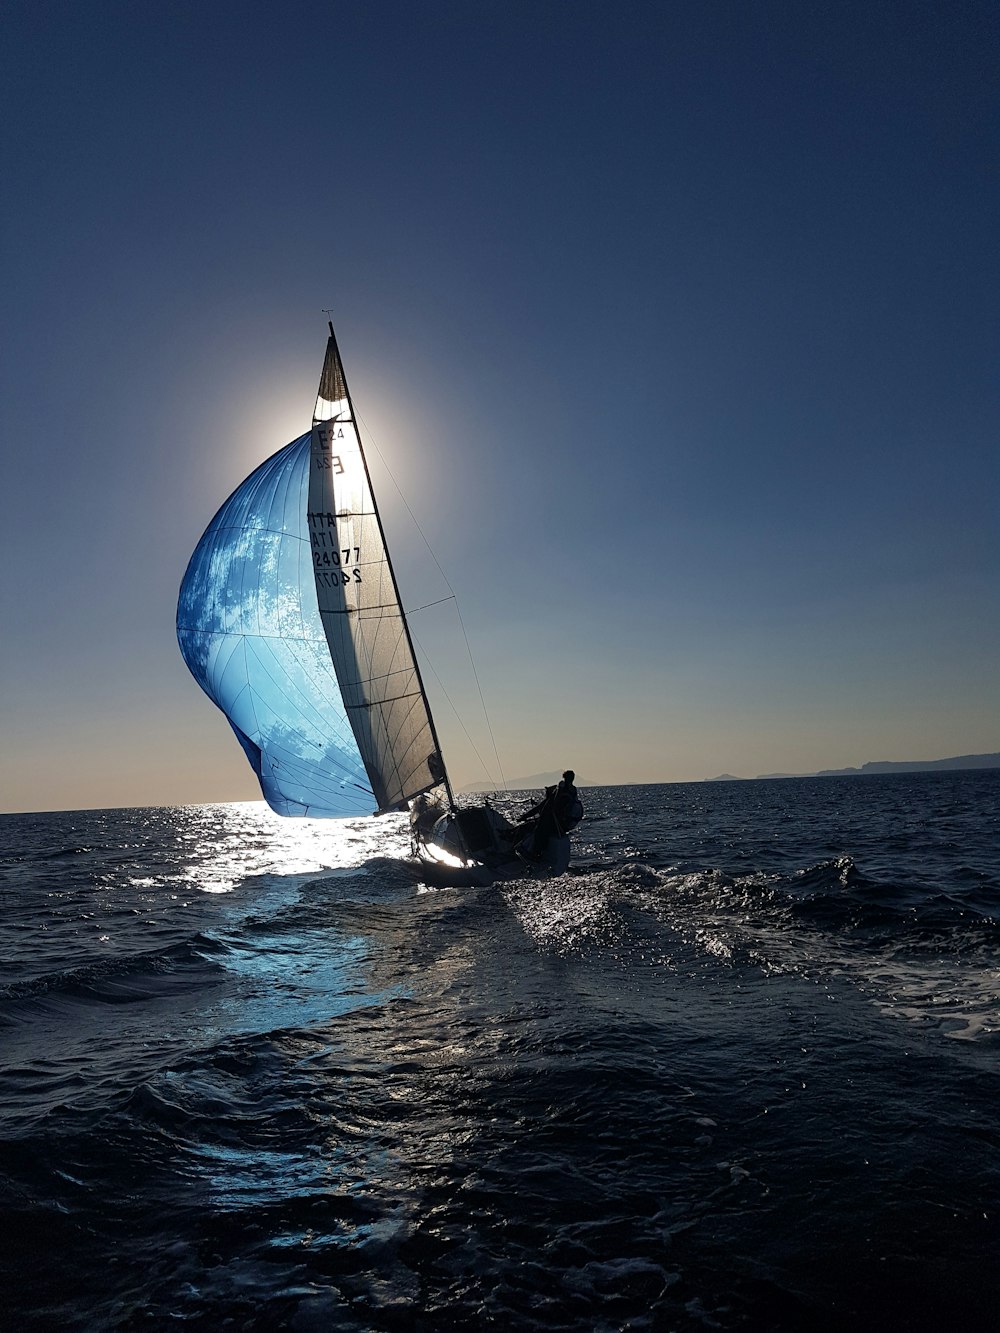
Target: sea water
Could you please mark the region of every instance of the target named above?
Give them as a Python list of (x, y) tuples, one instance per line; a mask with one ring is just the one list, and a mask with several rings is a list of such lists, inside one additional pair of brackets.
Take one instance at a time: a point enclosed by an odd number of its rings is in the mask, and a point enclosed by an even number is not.
[(408, 839), (401, 817), (321, 823), (278, 819), (256, 804), (4, 816), (0, 821), (0, 1236), (0, 1324), (9, 1329), (804, 1329), (992, 1328), (1000, 1295), (1000, 977), (1000, 771), (590, 789), (569, 875), (475, 889), (428, 889), (405, 868)]

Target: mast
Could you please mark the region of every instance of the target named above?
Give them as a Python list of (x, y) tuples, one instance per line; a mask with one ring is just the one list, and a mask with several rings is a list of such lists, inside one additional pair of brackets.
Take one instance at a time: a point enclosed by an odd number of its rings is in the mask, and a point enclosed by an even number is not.
[(419, 663), (399, 589), (362, 441), (359, 422), (355, 411), (332, 320), (328, 320), (329, 342), (320, 386), (321, 394), (326, 382), (331, 350), (334, 356), (334, 367), (339, 373), (352, 422), (357, 436), (358, 448), (377, 526), (394, 597), (399, 608), (400, 618), (423, 703), (436, 754), (441, 764), (442, 779), (447, 793), (449, 808), (454, 812), (457, 808)]

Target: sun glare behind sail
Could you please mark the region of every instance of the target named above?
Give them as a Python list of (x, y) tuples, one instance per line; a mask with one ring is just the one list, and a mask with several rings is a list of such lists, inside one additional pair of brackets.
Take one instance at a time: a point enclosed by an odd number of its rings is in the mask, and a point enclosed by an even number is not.
[(255, 470), (222, 506), (197, 546), (181, 585), (177, 616), (177, 635), (182, 654), (194, 677), (227, 717), (257, 775), (267, 803), (279, 814), (330, 817), (371, 813), (377, 806), (344, 708), (319, 612), (307, 515), (311, 436), (307, 434), (285, 447)]

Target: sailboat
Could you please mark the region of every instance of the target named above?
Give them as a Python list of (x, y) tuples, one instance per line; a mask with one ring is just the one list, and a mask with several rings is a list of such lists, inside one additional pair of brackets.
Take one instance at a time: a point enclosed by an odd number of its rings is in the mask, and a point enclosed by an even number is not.
[[(182, 656), (198, 683), (225, 714), (273, 811), (286, 816), (343, 817), (409, 809), (414, 853), (429, 865), (478, 868), (500, 872), (518, 864), (515, 853), (525, 831), (491, 805), (457, 806), (393, 569), (332, 321), (310, 430), (264, 461), (226, 500), (202, 536), (182, 581), (177, 608), (177, 635)], [(568, 839), (543, 858), (552, 870), (568, 859)]]

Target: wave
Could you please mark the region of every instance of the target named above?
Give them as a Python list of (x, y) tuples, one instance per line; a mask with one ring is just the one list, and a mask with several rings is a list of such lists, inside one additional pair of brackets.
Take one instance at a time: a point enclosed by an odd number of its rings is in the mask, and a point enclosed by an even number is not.
[(779, 886), (788, 903), (791, 919), (834, 931), (879, 935), (890, 930), (894, 938), (917, 941), (924, 937), (938, 941), (943, 933), (995, 932), (997, 926), (996, 909), (986, 893), (961, 893), (934, 889), (913, 882), (883, 881), (862, 873), (850, 857), (842, 857), (807, 868), (784, 880)]
[(608, 879), (634, 901), (641, 901), (700, 954), (709, 955), (725, 968), (814, 978), (829, 983), (846, 979), (887, 1013), (933, 1026), (952, 1039), (988, 1041), (1000, 1030), (994, 965), (1000, 927), (989, 895), (977, 877), (977, 892), (942, 891), (909, 882), (888, 882), (863, 873), (850, 857), (838, 857), (786, 874), (730, 875), (718, 869), (682, 873), (630, 862), (618, 867)]
[(683, 873), (676, 868), (662, 869), (639, 862), (625, 862), (608, 875), (619, 888), (647, 889), (656, 887), (707, 908), (736, 915), (770, 913), (774, 924), (805, 925), (838, 934), (863, 935), (891, 931), (894, 938), (916, 940), (925, 935), (939, 939), (943, 932), (977, 930), (992, 934), (998, 927), (996, 895), (976, 871), (968, 871), (969, 888), (963, 891), (898, 880), (884, 880), (862, 871), (851, 856), (839, 856), (784, 874), (772, 872), (736, 875), (714, 868)]
[(146, 998), (150, 990), (141, 984), (144, 979), (195, 970), (204, 973), (206, 966), (212, 967), (212, 957), (230, 953), (228, 946), (218, 940), (199, 932), (190, 938), (159, 950), (113, 956), (79, 966), (0, 986), (0, 1004), (54, 996), (94, 999), (110, 1003), (128, 1003)]

